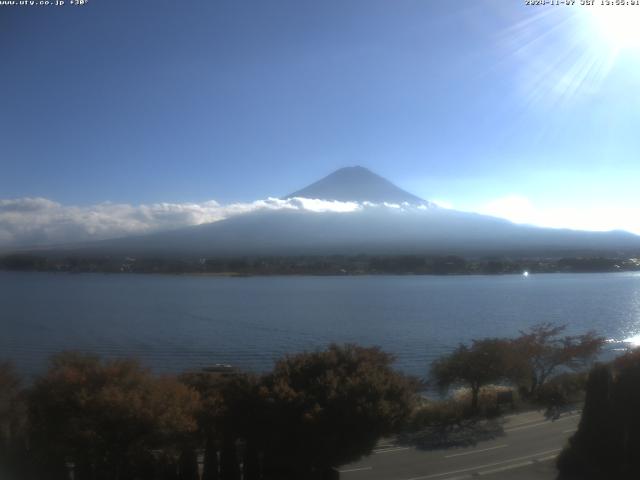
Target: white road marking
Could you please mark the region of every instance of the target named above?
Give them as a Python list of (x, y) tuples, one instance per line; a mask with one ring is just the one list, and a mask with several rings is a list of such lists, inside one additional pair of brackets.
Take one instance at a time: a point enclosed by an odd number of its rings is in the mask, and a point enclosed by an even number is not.
[(374, 468), (370, 466), (368, 467), (353, 468), (351, 469), (337, 470), (341, 473), (347, 473), (351, 472), (366, 471), (371, 470)]
[(532, 465), (537, 462), (542, 462), (552, 460), (557, 458), (558, 454), (551, 455), (510, 465), (493, 469), (469, 473), (461, 476), (452, 477), (448, 477), (443, 480), (465, 480), (475, 478), (473, 477), (483, 476), (506, 471), (527, 466)]
[(506, 471), (531, 465), (537, 462), (542, 462), (551, 460), (556, 458), (557, 454), (551, 455), (530, 460), (493, 469), (481, 471), (478, 472), (478, 475), (482, 476), (501, 472)]
[(447, 455), (443, 458), (451, 458), (468, 455), (478, 453), (489, 451), (506, 447), (509, 445), (505, 444), (501, 444), (503, 445), (498, 445), (496, 446), (483, 449), (470, 451), (462, 453), (455, 454), (449, 455)]
[(568, 429), (563, 431), (562, 433), (566, 434), (567, 433), (571, 433), (577, 431), (577, 428), (571, 428), (573, 429)]
[[(548, 421), (543, 421), (543, 422), (527, 425), (506, 429), (503, 431), (508, 432), (509, 432), (521, 430), (540, 426), (544, 425), (548, 425), (552, 422)], [(562, 417), (554, 421), (558, 422), (573, 418), (579, 415), (572, 415), (568, 416)]]
[(534, 463), (532, 460), (528, 460), (518, 463), (509, 465), (488, 470), (482, 471), (477, 472), (478, 476), (483, 476), (506, 471), (531, 465)]
[(544, 457), (543, 457), (536, 459), (540, 462), (548, 461), (557, 458), (558, 454), (554, 454)]
[(416, 477), (413, 477), (406, 480), (425, 480), (433, 478), (442, 477), (449, 475), (454, 475), (459, 473), (475, 471), (490, 467), (507, 464), (537, 457), (559, 452), (561, 448), (540, 452), (524, 456), (487, 464), (470, 467), (458, 470)]
[(374, 450), (373, 454), (390, 453), (401, 451), (408, 450), (411, 448), (409, 447), (393, 447), (395, 448), (391, 448), (379, 450)]
[(516, 413), (504, 415), (501, 417), (504, 419), (508, 419), (518, 417), (522, 417), (537, 416), (539, 415), (539, 411), (531, 411), (527, 412), (521, 413)]

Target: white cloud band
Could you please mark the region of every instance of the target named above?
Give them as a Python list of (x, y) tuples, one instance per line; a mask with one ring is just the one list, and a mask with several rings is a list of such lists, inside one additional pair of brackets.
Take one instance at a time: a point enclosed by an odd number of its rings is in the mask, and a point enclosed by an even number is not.
[[(68, 206), (43, 198), (0, 199), (0, 248), (7, 249), (97, 240), (149, 233), (214, 222), (245, 213), (269, 210), (295, 210), (311, 212), (349, 213), (374, 208), (383, 208), (389, 211), (424, 211), (430, 209), (429, 205), (383, 204), (331, 201), (303, 198), (280, 199), (269, 198), (248, 203), (238, 203), (223, 205), (213, 200), (200, 203), (160, 203), (136, 205), (111, 203), (104, 203), (88, 206)], [(625, 208), (606, 206), (586, 209), (568, 208), (540, 208), (525, 197), (514, 195), (496, 199), (469, 210), (510, 220), (515, 223), (536, 225), (546, 227), (604, 231), (616, 229), (625, 230), (640, 234), (640, 210), (632, 206)]]
[(144, 205), (105, 203), (83, 207), (77, 206), (68, 206), (43, 198), (0, 199), (0, 247), (23, 247), (95, 240), (148, 233), (214, 222), (236, 215), (253, 211), (290, 209), (314, 212), (353, 212), (363, 207), (356, 202), (343, 202), (301, 198), (284, 199), (270, 198), (249, 203), (239, 203), (224, 205), (212, 200), (201, 203), (159, 203)]

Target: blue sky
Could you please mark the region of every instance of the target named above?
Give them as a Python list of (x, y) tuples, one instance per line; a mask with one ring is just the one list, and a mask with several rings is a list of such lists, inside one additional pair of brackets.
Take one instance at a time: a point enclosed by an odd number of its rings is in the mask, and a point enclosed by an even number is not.
[(79, 208), (106, 202), (130, 205), (216, 201), (225, 204), (251, 201), (294, 191), (340, 167), (358, 164), (368, 167), (417, 195), (457, 208), (501, 215), (517, 221), (581, 228), (624, 228), (640, 232), (638, 219), (631, 219), (640, 200), (638, 190), (640, 38), (633, 33), (638, 16), (631, 7), (602, 12), (584, 7), (526, 7), (523, 2), (460, 0), (455, 2), (418, 0), (315, 1), (91, 0), (83, 7), (0, 7), (0, 200), (36, 197)]

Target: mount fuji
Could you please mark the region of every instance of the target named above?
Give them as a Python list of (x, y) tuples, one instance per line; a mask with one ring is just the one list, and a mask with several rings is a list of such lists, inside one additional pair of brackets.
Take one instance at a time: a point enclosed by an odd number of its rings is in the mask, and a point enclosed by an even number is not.
[[(101, 241), (65, 249), (67, 253), (142, 256), (213, 256), (373, 254), (552, 255), (600, 254), (640, 250), (640, 237), (624, 231), (594, 232), (544, 228), (516, 224), (500, 218), (442, 208), (403, 190), (389, 181), (362, 167), (348, 167), (336, 171), (324, 178), (279, 200), (287, 203), (287, 208), (264, 209), (236, 215), (213, 223), (140, 236)], [(330, 208), (310, 209), (304, 205), (322, 203), (350, 206), (343, 212)]]
[(434, 206), (422, 199), (401, 189), (386, 179), (361, 166), (342, 168), (312, 184), (287, 196), (286, 198), (305, 198), (326, 200), (331, 201), (385, 203), (403, 203), (429, 205)]

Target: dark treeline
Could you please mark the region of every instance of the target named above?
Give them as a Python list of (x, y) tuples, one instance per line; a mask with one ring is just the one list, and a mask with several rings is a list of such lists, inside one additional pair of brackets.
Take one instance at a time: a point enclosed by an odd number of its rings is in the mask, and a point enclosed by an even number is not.
[(75, 480), (196, 480), (201, 475), (204, 480), (307, 479), (334, 479), (333, 467), (355, 460), (370, 452), (380, 437), (398, 431), (414, 409), (418, 382), (391, 369), (392, 357), (376, 348), (332, 345), (326, 350), (284, 357), (267, 375), (255, 376), (223, 367), (186, 373), (177, 377), (156, 376), (133, 360), (102, 360), (94, 355), (66, 352), (52, 357), (49, 369), (30, 386), (23, 388), (10, 364), (0, 364), (0, 478), (12, 480), (67, 480), (72, 470)]
[(596, 365), (590, 372), (587, 383), (585, 404), (578, 430), (570, 439), (568, 444), (559, 457), (557, 463), (561, 480), (602, 480), (609, 479), (634, 480), (640, 477), (640, 349), (636, 349), (618, 358), (609, 364)]
[(386, 274), (446, 275), (465, 274), (518, 274), (526, 271), (532, 273), (546, 273), (565, 272), (569, 273), (635, 271), (640, 270), (640, 259), (634, 258), (612, 257), (522, 258), (491, 257), (474, 259), (451, 255), (447, 256), (419, 255), (348, 255), (210, 258), (196, 258), (92, 256), (49, 257), (29, 254), (11, 254), (0, 258), (0, 269), (18, 271), (89, 272), (120, 273), (165, 273), (170, 274), (191, 273), (231, 275), (343, 275)]

